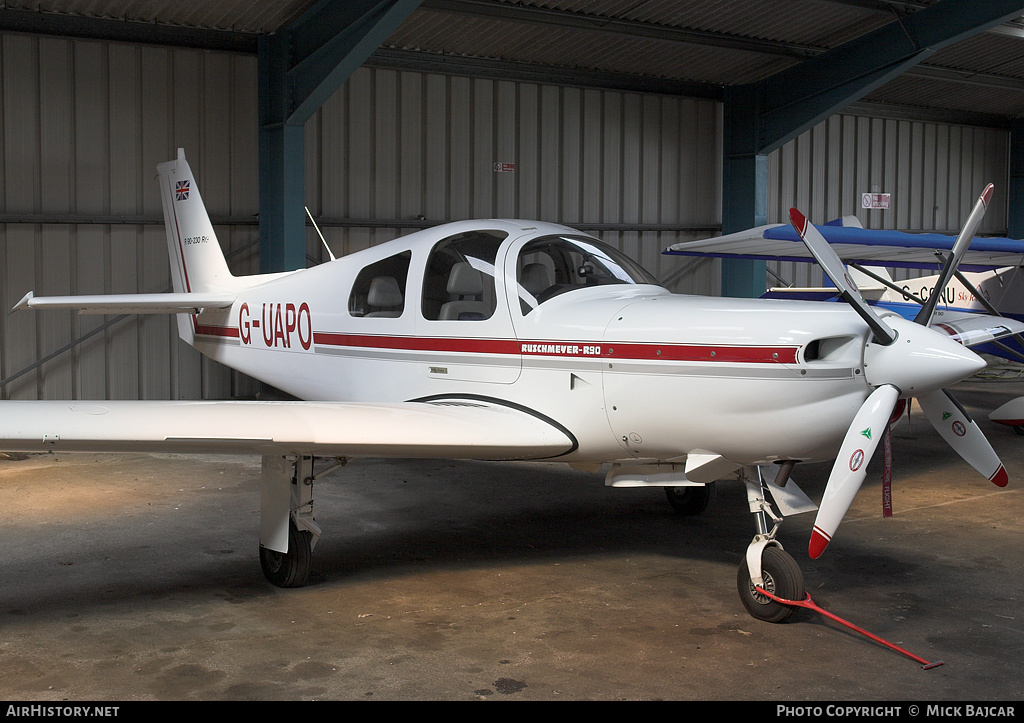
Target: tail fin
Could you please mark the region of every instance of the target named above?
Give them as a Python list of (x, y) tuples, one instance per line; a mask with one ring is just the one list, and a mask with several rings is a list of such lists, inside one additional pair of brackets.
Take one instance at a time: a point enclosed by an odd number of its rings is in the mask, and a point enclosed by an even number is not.
[(184, 149), (178, 148), (177, 159), (157, 165), (174, 292), (182, 293), (198, 293), (231, 289), (232, 278), (192, 172), (185, 158)]

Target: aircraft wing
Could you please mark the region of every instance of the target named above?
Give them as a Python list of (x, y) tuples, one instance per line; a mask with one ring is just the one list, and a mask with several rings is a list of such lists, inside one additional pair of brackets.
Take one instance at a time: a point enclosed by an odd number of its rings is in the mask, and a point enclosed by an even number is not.
[(939, 309), (935, 313), (930, 326), (944, 331), (961, 344), (967, 347), (972, 347), (1004, 339), (1024, 333), (1024, 323), (1011, 318), (993, 316), (979, 313), (951, 312)]
[[(940, 264), (935, 252), (949, 253), (957, 237), (930, 233), (919, 234), (887, 230), (871, 230), (832, 222), (816, 227), (844, 262), (873, 266), (934, 269)], [(745, 231), (704, 240), (678, 243), (665, 249), (664, 254), (745, 259), (767, 259), (801, 262), (815, 262), (792, 225), (779, 224), (758, 227)], [(990, 269), (1024, 265), (1024, 241), (1005, 238), (978, 237), (973, 240), (958, 269), (965, 271), (981, 271)]]
[(240, 453), (295, 455), (478, 459), (538, 459), (556, 457), (574, 450), (576, 441), (569, 432), (553, 421), (519, 409), (476, 399), (449, 398), (390, 404), (283, 401), (0, 401), (0, 450), (9, 451)]
[(214, 309), (229, 308), (236, 298), (234, 294), (214, 293), (168, 293), (91, 295), (42, 297), (35, 297), (33, 292), (29, 292), (15, 305), (14, 310), (25, 309), (71, 309), (83, 314), (157, 314), (198, 313), (204, 309)]

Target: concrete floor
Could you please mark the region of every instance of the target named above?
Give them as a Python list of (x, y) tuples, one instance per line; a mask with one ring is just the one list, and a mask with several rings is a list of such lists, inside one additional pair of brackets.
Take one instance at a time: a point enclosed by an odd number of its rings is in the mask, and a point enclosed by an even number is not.
[[(605, 489), (602, 477), (554, 464), (356, 461), (316, 487), (317, 516), (324, 532), (314, 556), (314, 582), (304, 589), (278, 590), (263, 581), (257, 554), (259, 459), (247, 457), (59, 455), (0, 462), (0, 698), (7, 700), (537, 700), (1016, 701), (1024, 697), (1020, 650), (1024, 643), (1021, 531), (1024, 518), (1024, 438), (988, 422), (987, 411), (1024, 391), (1024, 383), (1000, 381), (963, 384), (956, 392), (990, 437), (1012, 478), (1008, 489), (996, 489), (949, 452), (919, 412), (897, 427), (893, 518), (881, 518), (878, 461), (828, 551), (816, 562), (805, 553), (813, 514), (787, 519), (779, 538), (803, 568), (808, 590), (819, 605), (941, 666), (932, 670), (807, 610), (783, 626), (759, 622), (745, 613), (736, 593), (736, 568), (754, 530), (741, 485), (721, 482), (716, 507), (696, 520), (674, 516), (659, 490)], [(814, 500), (820, 497), (830, 465), (799, 467), (794, 477)]]

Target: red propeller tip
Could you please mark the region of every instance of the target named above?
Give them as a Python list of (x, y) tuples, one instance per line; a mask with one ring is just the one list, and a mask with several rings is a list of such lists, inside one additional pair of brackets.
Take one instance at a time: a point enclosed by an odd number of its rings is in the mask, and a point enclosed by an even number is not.
[(816, 529), (813, 529), (808, 549), (809, 556), (813, 559), (817, 559), (822, 554), (829, 543), (831, 539)]
[(798, 231), (802, 233), (806, 225), (806, 218), (797, 208), (790, 208), (790, 217), (793, 224), (797, 229)]
[(1009, 480), (1008, 475), (1004, 467), (1001, 464), (1000, 466), (994, 475), (990, 478), (993, 483), (999, 487), (1003, 487), (1007, 486)]

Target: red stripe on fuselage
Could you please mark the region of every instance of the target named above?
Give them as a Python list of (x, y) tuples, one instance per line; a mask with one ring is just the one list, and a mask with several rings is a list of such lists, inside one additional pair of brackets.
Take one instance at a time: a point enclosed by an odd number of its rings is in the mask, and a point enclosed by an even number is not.
[(714, 345), (681, 345), (641, 343), (619, 343), (609, 342), (602, 345), (602, 357), (653, 360), (712, 362), (741, 363), (780, 363), (793, 364), (797, 363), (797, 347), (724, 346)]
[(519, 344), (516, 340), (500, 339), (448, 338), (382, 336), (320, 332), (315, 332), (313, 336), (315, 344), (327, 346), (370, 348), (394, 350), (452, 352), (494, 354), (519, 354)]
[(205, 335), (229, 338), (239, 338), (240, 334), (238, 327), (226, 327), (206, 325), (198, 325), (195, 320), (195, 314), (192, 315), (195, 333)]
[(314, 344), (325, 346), (367, 348), (394, 350), (447, 352), (508, 355), (617, 359), (741, 363), (771, 363), (796, 364), (798, 347), (727, 346), (711, 345), (677, 345), (673, 344), (560, 341), (539, 340), (535, 341), (522, 341), (506, 339), (439, 338), (429, 337), (401, 337), (315, 332)]

